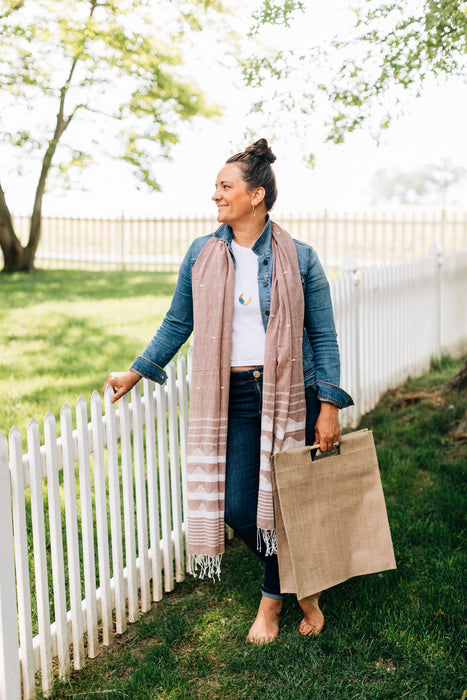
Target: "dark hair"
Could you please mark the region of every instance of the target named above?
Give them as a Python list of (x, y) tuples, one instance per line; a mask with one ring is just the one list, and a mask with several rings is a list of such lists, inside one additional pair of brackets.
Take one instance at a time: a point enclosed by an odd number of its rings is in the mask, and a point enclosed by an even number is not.
[(254, 189), (258, 187), (263, 187), (265, 191), (265, 204), (268, 212), (273, 206), (277, 197), (277, 189), (275, 177), (271, 165), (276, 159), (266, 139), (262, 138), (247, 147), (243, 152), (231, 156), (225, 163), (240, 163), (244, 179), (250, 189)]

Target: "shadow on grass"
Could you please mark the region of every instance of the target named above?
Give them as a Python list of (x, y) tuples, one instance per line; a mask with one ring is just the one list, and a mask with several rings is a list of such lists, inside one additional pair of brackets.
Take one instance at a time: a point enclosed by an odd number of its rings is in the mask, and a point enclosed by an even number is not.
[(169, 273), (135, 272), (89, 272), (61, 270), (57, 271), (38, 271), (28, 274), (0, 275), (0, 344), (3, 348), (0, 371), (5, 398), (0, 407), (0, 428), (5, 434), (16, 424), (24, 435), (30, 416), (41, 421), (48, 409), (57, 417), (64, 402), (73, 407), (80, 395), (88, 399), (93, 390), (100, 390), (109, 371), (128, 369), (137, 352), (141, 352), (159, 324), (170, 303), (177, 276)]
[(15, 273), (11, 275), (0, 275), (0, 296), (7, 304), (9, 308), (24, 308), (31, 303), (35, 304), (63, 299), (70, 301), (101, 300), (137, 297), (154, 294), (155, 289), (158, 295), (172, 296), (177, 274), (166, 272), (114, 271), (49, 270), (37, 270), (30, 273)]

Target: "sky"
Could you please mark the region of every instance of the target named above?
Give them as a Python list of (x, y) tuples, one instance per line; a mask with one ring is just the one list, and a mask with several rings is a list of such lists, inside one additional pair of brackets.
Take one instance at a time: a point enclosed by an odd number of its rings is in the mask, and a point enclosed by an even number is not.
[[(408, 97), (404, 116), (392, 123), (379, 146), (365, 131), (350, 135), (342, 145), (319, 144), (315, 151), (317, 163), (313, 170), (304, 165), (301, 138), (291, 138), (285, 131), (269, 142), (278, 159), (274, 165), (279, 193), (275, 211), (284, 214), (303, 214), (321, 211), (353, 211), (367, 209), (371, 203), (371, 179), (379, 168), (413, 169), (448, 158), (455, 164), (467, 168), (467, 140), (464, 133), (467, 120), (467, 84), (460, 81), (449, 81), (443, 85), (428, 84), (420, 98)], [(115, 216), (215, 216), (215, 204), (210, 200), (217, 173), (227, 158), (237, 151), (245, 125), (252, 92), (233, 85), (231, 70), (218, 64), (206, 48), (206, 42), (195, 48), (190, 60), (191, 70), (209, 96), (223, 106), (225, 115), (215, 120), (200, 120), (184, 126), (179, 144), (173, 149), (171, 162), (163, 161), (157, 167), (157, 177), (162, 186), (161, 193), (138, 190), (136, 181), (123, 164), (101, 162), (84, 171), (78, 189), (47, 194), (43, 205), (43, 215), (100, 217)], [(297, 46), (328, 41), (336, 32), (344, 32), (350, 21), (350, 0), (329, 0), (310, 4), (309, 13), (284, 34), (281, 30), (272, 30), (261, 37), (267, 45), (285, 46), (291, 41)], [(13, 212), (19, 214), (29, 213), (33, 192), (33, 181), (25, 188), (24, 180), (21, 187), (9, 186), (8, 201)], [(467, 190), (457, 192), (459, 205), (467, 209)], [(258, 133), (257, 137), (268, 137), (268, 133)]]

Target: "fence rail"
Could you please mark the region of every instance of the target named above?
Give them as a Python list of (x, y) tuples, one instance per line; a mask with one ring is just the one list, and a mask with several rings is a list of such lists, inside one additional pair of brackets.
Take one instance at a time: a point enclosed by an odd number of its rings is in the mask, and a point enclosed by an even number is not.
[[(219, 225), (216, 218), (127, 219), (123, 216), (118, 219), (43, 218), (41, 240), (37, 254), (38, 265), (45, 268), (118, 269), (144, 269), (177, 270), (188, 247), (194, 238), (214, 231)], [(313, 245), (328, 268), (338, 266), (345, 256), (351, 254), (365, 264), (414, 259), (424, 256), (430, 244), (436, 239), (445, 252), (467, 249), (467, 213), (438, 212), (420, 213), (367, 212), (350, 214), (333, 214), (326, 211), (315, 215), (293, 216), (279, 215), (274, 217), (294, 237)], [(28, 240), (29, 217), (15, 217), (14, 223), (19, 237), (24, 243)]]
[[(164, 388), (146, 380), (120, 401), (117, 409), (108, 392), (104, 400), (94, 391), (89, 408), (83, 398), (77, 399), (74, 430), (72, 411), (66, 404), (61, 411), (59, 438), (55, 418), (49, 411), (44, 420), (44, 445), (39, 443), (39, 424), (31, 419), (27, 430), (28, 450), (23, 456), (20, 431), (13, 426), (8, 439), (0, 433), (0, 672), (0, 700), (33, 699), (39, 671), (44, 695), (50, 694), (54, 679), (53, 660), (62, 679), (98, 653), (100, 643), (109, 644), (114, 634), (120, 632), (185, 577), (186, 450), (189, 396), (189, 373), (183, 355), (168, 366), (168, 382)], [(435, 246), (427, 259), (359, 270), (354, 259), (346, 258), (343, 274), (331, 284), (342, 358), (342, 386), (353, 395), (357, 405), (342, 412), (342, 426), (354, 427), (363, 413), (373, 408), (384, 390), (428, 369), (431, 360), (447, 353), (459, 356), (467, 351), (467, 251), (446, 256)]]

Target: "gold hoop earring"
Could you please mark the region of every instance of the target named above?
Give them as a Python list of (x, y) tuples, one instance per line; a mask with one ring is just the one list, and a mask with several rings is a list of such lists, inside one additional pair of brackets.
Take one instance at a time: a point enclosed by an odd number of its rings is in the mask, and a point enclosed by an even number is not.
[(255, 207), (253, 204), (252, 209), (252, 213), (254, 217), (255, 215)]

